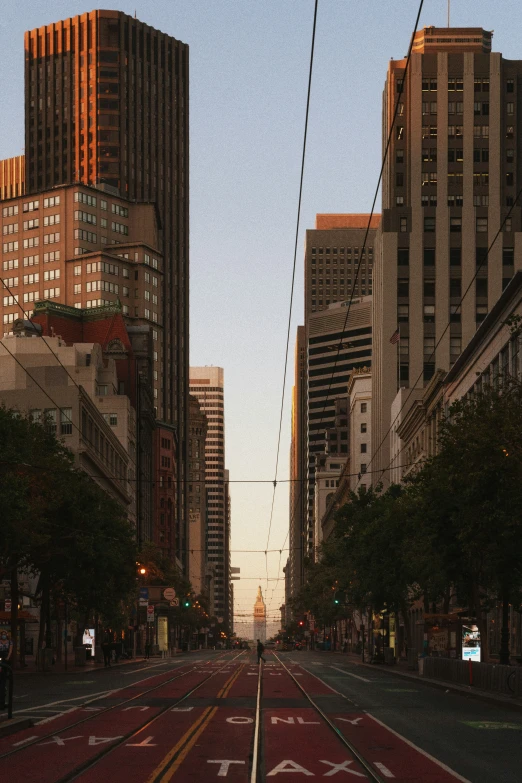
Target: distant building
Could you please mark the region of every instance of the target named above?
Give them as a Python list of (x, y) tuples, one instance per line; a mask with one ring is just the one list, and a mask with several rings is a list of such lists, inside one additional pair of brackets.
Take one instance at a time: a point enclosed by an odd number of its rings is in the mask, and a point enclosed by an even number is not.
[(225, 618), (229, 621), (231, 608), (230, 599), (230, 502), (225, 464), (224, 374), (223, 367), (190, 367), (190, 392), (198, 401), (202, 412), (206, 415), (208, 423), (205, 444), (205, 483), (207, 498), (206, 560), (209, 572), (214, 574), (213, 581), (213, 594), (214, 600), (211, 606), (211, 614)]
[(0, 402), (9, 408), (13, 408), (29, 415), (35, 421), (42, 423), (74, 453), (76, 467), (84, 471), (111, 496), (124, 507), (132, 524), (136, 526), (135, 461), (136, 423), (134, 410), (128, 396), (118, 393), (118, 378), (114, 360), (105, 361), (100, 345), (95, 343), (77, 343), (70, 347), (59, 337), (32, 337), (32, 326), (26, 332), (22, 321), (17, 323), (16, 335), (10, 335), (0, 340)]
[(263, 598), (261, 586), (259, 586), (255, 604), (254, 605), (253, 618), (254, 616), (253, 624), (254, 640), (259, 640), (264, 643), (266, 640), (266, 606)]
[(206, 574), (206, 540), (207, 518), (206, 486), (205, 479), (206, 463), (205, 446), (208, 427), (208, 420), (199, 403), (198, 398), (190, 394), (189, 399), (188, 475), (188, 484), (187, 499), (189, 519), (188, 529), (189, 541), (188, 545), (189, 557), (189, 579), (196, 594), (205, 593), (209, 596), (209, 583), (211, 576)]
[(353, 370), (370, 366), (372, 353), (371, 296), (355, 299), (348, 310), (348, 302), (340, 302), (329, 305), (326, 309), (311, 314), (308, 320), (307, 397), (306, 421), (307, 429), (306, 451), (307, 461), (307, 554), (312, 557), (318, 544), (317, 537), (320, 521), (315, 519), (315, 473), (317, 461), (329, 444), (329, 453), (337, 453), (339, 464), (349, 459), (347, 410), (344, 405), (344, 415), (339, 415), (336, 399), (341, 398), (345, 401), (350, 374)]
[[(154, 528), (157, 517), (154, 501), (158, 496), (153, 491), (153, 436), (155, 424), (152, 383), (151, 356), (152, 335), (150, 327), (143, 325), (130, 326), (126, 324), (121, 307), (118, 303), (95, 308), (81, 309), (53, 302), (37, 302), (32, 320), (36, 327), (42, 329), (43, 336), (52, 337), (58, 335), (64, 345), (72, 347), (76, 344), (87, 343), (96, 343), (100, 346), (104, 362), (115, 366), (117, 375), (117, 395), (128, 396), (136, 418), (136, 431), (132, 448), (135, 453), (135, 473), (133, 479), (136, 496), (136, 534), (138, 543), (155, 540)], [(99, 394), (98, 399), (103, 399), (104, 394)], [(106, 392), (105, 386), (98, 391)], [(168, 481), (165, 474), (162, 480)]]

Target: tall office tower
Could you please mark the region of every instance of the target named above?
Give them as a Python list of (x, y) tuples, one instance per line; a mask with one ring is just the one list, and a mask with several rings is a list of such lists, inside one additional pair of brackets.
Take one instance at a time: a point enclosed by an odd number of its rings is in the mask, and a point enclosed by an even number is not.
[[(337, 398), (345, 400), (351, 371), (357, 368), (370, 367), (372, 359), (372, 296), (366, 296), (353, 300), (347, 316), (348, 301), (329, 305), (325, 310), (311, 314), (308, 320), (307, 353), (307, 386), (306, 395), (307, 403), (306, 418), (307, 512), (306, 535), (307, 554), (312, 557), (320, 539), (318, 533), (320, 521), (315, 519), (315, 473), (319, 458), (327, 448), (330, 453), (338, 455), (339, 472), (349, 456), (347, 411), (344, 405), (345, 416), (339, 416)], [(332, 438), (336, 441), (337, 451), (333, 451)]]
[(229, 537), (230, 533), (228, 483), (228, 473), (225, 469), (224, 385), (224, 371), (221, 367), (190, 367), (190, 392), (199, 402), (201, 409), (207, 416), (208, 426), (205, 444), (205, 480), (207, 495), (207, 562), (213, 571), (214, 602), (210, 612), (217, 616), (225, 616), (229, 607), (230, 585), (230, 560)]
[[(161, 381), (157, 405), (159, 418), (178, 427), (178, 459), (177, 516), (181, 523), (178, 556), (186, 561), (186, 524), (184, 498), (188, 412), (189, 288), (189, 211), (188, 46), (120, 11), (97, 10), (29, 31), (25, 35), (25, 108), (26, 192), (33, 194), (60, 184), (83, 183), (130, 200), (154, 203), (161, 228), (159, 239), (164, 262), (161, 278), (162, 305), (158, 323), (165, 336), (156, 371)], [(116, 204), (111, 214), (104, 217), (105, 223), (116, 227), (121, 223)], [(79, 227), (85, 235), (93, 233), (89, 226)]]
[[(427, 28), (415, 33), (410, 65), (405, 79), (406, 60), (392, 60), (389, 65), (383, 104), (384, 140), (388, 136), (398, 99), (399, 104), (383, 179), (383, 215), (377, 243), (374, 276), (374, 330), (372, 438), (374, 452), (372, 470), (384, 471), (383, 480), (388, 482), (390, 409), (399, 386), (410, 388), (428, 383), (437, 367), (447, 371), (469, 341), (515, 270), (522, 268), (521, 207), (515, 206), (488, 255), (488, 250), (512, 205), (522, 181), (520, 158), (519, 93), (522, 83), (522, 62), (505, 60), (500, 53), (491, 53), (492, 33), (479, 28)], [(389, 343), (398, 326), (400, 330), (399, 344)], [(472, 283), (461, 307), (458, 302)]]
[(231, 565), (231, 502), (229, 478), (229, 471), (225, 468), (224, 475), (224, 510), (225, 532), (224, 531), (225, 572), (228, 576), (225, 585), (225, 602), (223, 618), (226, 623), (227, 632), (230, 636), (233, 632), (234, 596), (232, 577), (232, 573), (237, 573), (240, 569), (233, 569)]
[(259, 586), (253, 613), (254, 618), (253, 625), (254, 641), (259, 640), (263, 643), (266, 641), (266, 608), (262, 593), (261, 585)]
[(372, 273), (375, 233), (380, 220), (379, 214), (372, 217), (365, 247), (363, 251), (364, 240), (370, 216), (366, 214), (317, 214), (315, 229), (306, 230), (305, 261), (305, 323), (311, 313), (324, 309), (330, 304), (349, 299), (354, 284), (357, 265), (361, 264), (354, 292), (355, 297), (372, 294)]
[(292, 391), (291, 435), (290, 458), (289, 543), (289, 556), (285, 573), (285, 591), (286, 613), (290, 621), (291, 618), (290, 598), (296, 596), (304, 581), (304, 559), (307, 553), (306, 544), (306, 453), (305, 449), (306, 439), (306, 345), (304, 326), (297, 326), (294, 361), (294, 385)]
[(207, 509), (205, 477), (205, 446), (208, 424), (207, 418), (195, 396), (189, 395), (189, 402), (188, 476), (187, 502), (189, 523), (188, 528), (189, 545), (188, 543), (189, 560), (188, 577), (196, 594), (208, 593), (208, 589), (206, 577), (206, 513)]
[[(306, 231), (305, 252), (305, 323), (302, 333), (298, 333), (296, 348), (296, 375), (292, 421), (292, 446), (291, 463), (292, 477), (301, 479), (294, 484), (301, 487), (305, 499), (290, 495), (290, 534), (295, 543), (291, 545), (290, 588), (292, 596), (297, 592), (303, 578), (303, 557), (314, 553), (314, 515), (315, 455), (325, 448), (325, 431), (335, 423), (335, 398), (345, 392), (349, 369), (369, 363), (371, 352), (371, 330), (366, 314), (368, 306), (355, 308), (364, 322), (363, 329), (358, 335), (351, 312), (344, 332), (346, 309), (329, 310), (336, 303), (348, 303), (353, 289), (354, 297), (352, 307), (364, 297), (372, 293), (374, 242), (381, 215), (357, 214), (317, 214), (315, 228)], [(348, 334), (364, 338), (346, 344), (336, 361), (334, 352)], [(305, 507), (292, 512), (297, 502), (303, 502)], [(336, 333), (329, 329), (329, 321), (335, 322)], [(327, 309), (326, 318), (317, 320), (317, 316)], [(328, 391), (334, 366), (335, 379)], [(303, 551), (299, 547), (299, 542), (303, 542)], [(304, 358), (304, 368), (300, 365)]]

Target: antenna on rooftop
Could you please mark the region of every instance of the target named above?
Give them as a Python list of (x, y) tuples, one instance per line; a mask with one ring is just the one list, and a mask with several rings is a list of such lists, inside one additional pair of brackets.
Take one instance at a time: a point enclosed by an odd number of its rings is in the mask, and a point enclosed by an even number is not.
[(450, 25), (450, 14), (451, 0), (448, 0), (447, 5), (447, 26), (449, 29)]

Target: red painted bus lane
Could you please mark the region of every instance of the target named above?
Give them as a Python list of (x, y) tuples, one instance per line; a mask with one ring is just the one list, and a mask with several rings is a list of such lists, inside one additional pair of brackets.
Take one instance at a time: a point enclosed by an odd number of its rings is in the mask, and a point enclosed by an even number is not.
[(362, 756), (372, 764), (383, 778), (394, 780), (398, 783), (411, 783), (411, 781), (421, 781), (425, 783), (453, 783), (466, 780), (398, 735), (368, 713), (355, 712), (351, 713), (338, 713), (328, 716)]
[(362, 767), (344, 746), (329, 726), (313, 708), (294, 709), (281, 707), (277, 709), (269, 709), (264, 712), (264, 777), (268, 778), (291, 773), (303, 776), (330, 777), (342, 773), (345, 779), (368, 779)]

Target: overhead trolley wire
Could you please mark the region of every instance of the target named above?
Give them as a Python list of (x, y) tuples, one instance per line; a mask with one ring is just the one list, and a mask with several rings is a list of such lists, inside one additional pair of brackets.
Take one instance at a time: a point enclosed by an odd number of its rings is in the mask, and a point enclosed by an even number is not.
[(284, 369), (278, 435), (277, 444), (275, 470), (273, 483), (274, 485), (266, 548), (268, 549), (272, 525), (280, 450), (285, 392), (286, 386), (291, 322), (295, 281), (297, 254), (302, 198), (307, 138), (314, 55), (317, 16), (318, 8), (318, 0), (315, 0), (314, 7), (313, 24), (310, 57), (307, 96), (301, 163), (300, 181), (297, 214), (291, 288), (286, 343)]
[[(405, 67), (403, 80), (398, 91), (394, 112), (386, 143), (382, 162), (376, 186), (366, 229), (363, 243), (356, 269), (352, 287), (344, 321), (342, 332), (345, 332), (347, 325), (362, 262), (365, 252), (368, 237), (386, 163), (395, 125), (396, 118), (398, 114), (407, 73), (409, 69), (414, 38), (418, 25), (423, 6), (424, 0), (420, 0), (413, 30), (410, 41)], [(319, 426), (323, 420), (326, 407), (334, 379), (336, 369), (341, 349), (344, 344), (341, 337), (338, 345), (333, 367), (319, 423)]]
[[(455, 307), (457, 313), (461, 308), (463, 303), (479, 273), (484, 266), (487, 266), (489, 254), (501, 233), (506, 222), (511, 215), (522, 194), (522, 186), (518, 192), (512, 204), (501, 223), (493, 239), (487, 249), (487, 253), (480, 263), (476, 265), (476, 270), (462, 296), (459, 302)], [(379, 444), (377, 448), (373, 453), (368, 466), (370, 466), (379, 452), (397, 420), (404, 409), (413, 392), (417, 388), (417, 385), (423, 376), (423, 370), (421, 370), (402, 405)], [(451, 322), (448, 318), (446, 325), (434, 347), (428, 359), (428, 364), (435, 356), (436, 350), (450, 327)], [(385, 472), (392, 469), (392, 459), (385, 469), (370, 472), (380, 472), (382, 477)], [(394, 470), (405, 466), (393, 466)], [(359, 483), (362, 477), (358, 479), (357, 487)], [(402, 448), (398, 454), (402, 452)]]

